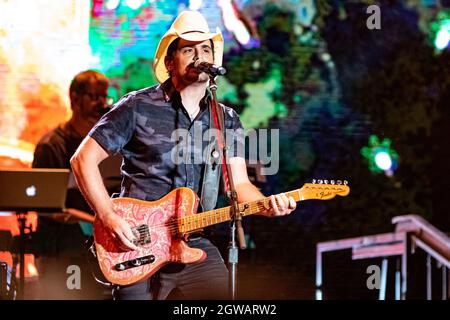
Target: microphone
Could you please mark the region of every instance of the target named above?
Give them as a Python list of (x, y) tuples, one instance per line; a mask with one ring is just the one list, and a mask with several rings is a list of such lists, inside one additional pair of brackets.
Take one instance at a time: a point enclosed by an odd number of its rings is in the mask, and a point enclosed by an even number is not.
[(197, 60), (194, 65), (194, 69), (195, 68), (200, 71), (204, 72), (214, 77), (219, 75), (223, 75), (226, 73), (226, 69), (220, 66), (215, 65), (207, 62), (203, 62), (199, 60)]

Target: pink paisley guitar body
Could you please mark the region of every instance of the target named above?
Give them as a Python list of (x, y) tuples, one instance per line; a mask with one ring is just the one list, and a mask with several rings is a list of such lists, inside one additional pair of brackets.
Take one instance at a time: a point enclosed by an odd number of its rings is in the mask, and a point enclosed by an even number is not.
[(190, 188), (177, 188), (159, 200), (152, 202), (128, 198), (120, 198), (112, 199), (117, 214), (130, 224), (135, 234), (141, 240), (138, 244), (138, 249), (134, 251), (123, 251), (118, 247), (116, 239), (107, 232), (98, 218), (94, 223), (94, 236), (98, 260), (103, 273), (110, 282), (121, 285), (127, 285), (148, 278), (164, 265), (171, 262), (186, 263), (200, 262), (206, 258), (206, 254), (200, 249), (189, 248), (178, 233), (176, 227), (181, 218), (191, 215), (197, 210), (198, 197)]
[[(133, 251), (124, 251), (119, 248), (117, 240), (104, 227), (99, 219), (94, 220), (94, 238), (98, 261), (104, 276), (112, 283), (120, 285), (128, 285), (150, 277), (163, 266), (169, 263), (181, 263), (185, 264), (203, 261), (206, 257), (206, 253), (199, 249), (190, 248), (183, 240), (185, 235), (208, 226), (232, 220), (230, 206), (196, 214), (199, 200), (197, 196), (191, 189), (182, 187), (175, 189), (159, 200), (151, 202), (128, 198), (116, 198), (112, 200), (116, 213), (124, 219), (130, 226), (135, 236), (138, 249)], [(296, 201), (301, 201), (310, 199), (325, 200), (333, 199), (336, 195), (345, 196), (349, 193), (349, 187), (338, 180), (336, 185), (333, 179), (329, 185), (327, 180), (317, 183), (307, 183), (301, 188), (285, 193)], [(243, 216), (251, 215), (262, 211), (270, 207), (270, 198), (264, 198), (259, 200), (239, 204), (239, 209)]]

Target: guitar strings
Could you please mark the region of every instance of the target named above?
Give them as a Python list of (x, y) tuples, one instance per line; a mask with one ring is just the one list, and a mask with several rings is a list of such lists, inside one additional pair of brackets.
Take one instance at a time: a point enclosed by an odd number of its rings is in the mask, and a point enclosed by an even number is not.
[[(198, 229), (215, 223), (207, 223), (206, 225), (200, 224), (200, 220), (211, 219), (215, 218), (217, 223), (228, 221), (229, 216), (230, 212), (230, 206), (218, 209), (201, 213), (197, 215), (191, 215), (179, 218), (180, 219), (171, 219), (168, 223), (158, 224), (149, 227), (149, 229), (153, 229), (168, 228), (169, 231), (173, 233), (176, 232), (185, 232)], [(250, 208), (252, 212), (259, 212), (267, 208), (268, 201), (269, 203), (271, 198), (265, 198), (256, 202), (244, 203), (239, 204), (240, 210), (244, 209), (243, 211), (245, 217), (245, 210)], [(293, 191), (286, 194), (288, 196), (293, 196), (296, 201), (298, 202), (297, 195), (299, 199), (299, 191)], [(217, 217), (223, 218), (225, 220), (217, 222)], [(198, 224), (193, 229), (191, 224)], [(224, 213), (228, 215), (225, 217), (221, 217)], [(180, 220), (183, 222), (179, 224)], [(204, 216), (200, 218), (202, 214)]]
[[(168, 222), (170, 223), (158, 224), (152, 226), (144, 225), (150, 229), (168, 228), (172, 232), (178, 231), (180, 232), (193, 230), (207, 226), (214, 223), (214, 222), (204, 225), (204, 221), (208, 219), (212, 221), (214, 218), (216, 223), (227, 221), (230, 217), (230, 207), (227, 207), (215, 210), (209, 212), (205, 212), (198, 215), (191, 215), (187, 216), (177, 219), (173, 219)], [(266, 209), (266, 206), (261, 204), (247, 204), (250, 206), (245, 209), (252, 209), (250, 211), (258, 212)], [(188, 230), (183, 230), (183, 228), (192, 224), (199, 224), (200, 221), (201, 226), (196, 227), (192, 228), (185, 228)], [(178, 222), (182, 221), (185, 221), (178, 225)], [(245, 208), (245, 204), (241, 204)], [(219, 218), (220, 222), (216, 220)], [(203, 217), (199, 216), (203, 214)], [(224, 213), (226, 216), (224, 217)], [(245, 216), (245, 210), (244, 213)]]
[[(203, 220), (209, 217), (210, 219), (217, 216), (216, 212), (218, 212), (221, 216), (224, 212), (229, 214), (231, 206), (222, 208), (218, 209), (201, 213), (197, 215), (191, 215), (187, 216), (177, 219), (172, 219), (169, 223), (157, 224), (150, 227), (151, 228), (171, 227), (170, 231), (174, 231), (178, 230), (178, 222), (184, 220), (189, 220), (181, 225), (192, 223), (200, 220), (199, 216), (203, 214), (204, 218), (200, 218)], [(253, 211), (259, 212), (267, 208), (268, 201), (269, 203), (271, 198), (267, 197), (265, 198), (251, 202), (239, 204), (239, 208), (244, 211), (249, 208)], [(299, 189), (285, 193), (287, 197), (292, 196), (296, 201), (300, 201), (300, 189)]]
[[(169, 232), (187, 232), (211, 225), (217, 223), (228, 221), (231, 219), (230, 212), (231, 206), (226, 207), (201, 213), (197, 214), (189, 215), (176, 219), (170, 219), (168, 223), (158, 224), (151, 226), (144, 224), (134, 228), (134, 229), (138, 231), (141, 238), (143, 233), (139, 232), (147, 229), (149, 234), (150, 229), (168, 228)], [(267, 197), (260, 200), (248, 203), (243, 203), (239, 204), (239, 207), (242, 211), (244, 216), (250, 214), (262, 211), (267, 208), (268, 203), (271, 199)], [(292, 196), (298, 202), (301, 198), (300, 188), (297, 190), (285, 193), (287, 197)], [(245, 210), (250, 209), (251, 212), (246, 214)], [(197, 225), (192, 229), (192, 224)], [(218, 217), (220, 221), (216, 221)], [(215, 222), (211, 222), (213, 218)], [(227, 215), (224, 218), (223, 214)], [(208, 218), (210, 222), (208, 224)]]
[[(169, 224), (166, 223), (162, 224), (157, 224), (150, 227), (151, 228), (165, 227), (172, 225), (171, 222), (177, 222), (183, 220), (192, 220), (185, 223), (191, 223), (199, 220), (203, 220), (206, 218), (212, 218), (218, 216), (217, 211), (219, 215), (226, 214), (230, 214), (230, 206), (218, 209), (197, 214), (193, 215), (186, 216), (178, 219), (174, 219), (170, 220)], [(244, 214), (246, 209), (250, 209), (255, 212), (259, 212), (267, 208), (268, 202), (270, 202), (270, 198), (264, 198), (256, 202), (244, 203), (239, 204), (240, 209), (243, 210)], [(295, 200), (298, 191), (293, 191), (288, 193), (287, 192), (287, 196), (294, 196)], [(204, 218), (200, 218), (201, 215), (204, 215)], [(179, 224), (175, 224), (176, 227)]]
[[(194, 224), (200, 222), (200, 220), (211, 219), (215, 218), (217, 222), (217, 217), (224, 218), (224, 220), (217, 223), (224, 222), (228, 220), (231, 207), (228, 206), (223, 208), (205, 212), (197, 215), (191, 215), (187, 216), (177, 219), (173, 219), (169, 221), (169, 223), (158, 224), (148, 227), (151, 229), (168, 228), (172, 232), (178, 231), (181, 232), (185, 232), (193, 230), (207, 226), (214, 223), (207, 224), (192, 228), (187, 228), (187, 231), (182, 229), (187, 225)], [(265, 198), (256, 203), (243, 203), (238, 206), (243, 207), (245, 217), (245, 209), (250, 209), (255, 212), (259, 212), (267, 208), (267, 204), (271, 199)], [(226, 217), (222, 217), (223, 213), (228, 214)], [(178, 224), (178, 222), (183, 221), (184, 219), (184, 223)], [(290, 192), (287, 196), (291, 196)], [(200, 218), (202, 214), (204, 216), (201, 218)]]

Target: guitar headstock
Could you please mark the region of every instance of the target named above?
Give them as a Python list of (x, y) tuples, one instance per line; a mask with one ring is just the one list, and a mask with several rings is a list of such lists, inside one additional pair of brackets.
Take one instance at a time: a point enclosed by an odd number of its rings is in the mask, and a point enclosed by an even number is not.
[(301, 193), (304, 199), (311, 199), (326, 200), (334, 198), (336, 196), (346, 196), (350, 193), (350, 189), (346, 180), (343, 181), (339, 180), (319, 180), (313, 179), (312, 183), (305, 183), (301, 189)]

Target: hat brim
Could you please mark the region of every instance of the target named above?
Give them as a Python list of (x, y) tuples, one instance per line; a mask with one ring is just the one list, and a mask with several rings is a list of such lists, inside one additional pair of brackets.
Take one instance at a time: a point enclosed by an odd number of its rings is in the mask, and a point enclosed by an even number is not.
[(167, 54), (167, 50), (170, 45), (175, 39), (180, 38), (188, 41), (199, 42), (207, 40), (212, 40), (214, 44), (214, 64), (221, 66), (223, 57), (223, 38), (219, 28), (217, 28), (215, 33), (191, 32), (182, 34), (178, 34), (175, 30), (171, 29), (168, 30), (161, 40), (156, 51), (154, 60), (153, 65), (154, 72), (157, 79), (161, 83), (165, 82), (169, 78), (168, 71), (166, 68), (164, 60)]

